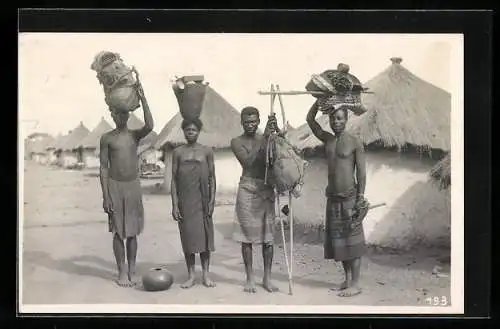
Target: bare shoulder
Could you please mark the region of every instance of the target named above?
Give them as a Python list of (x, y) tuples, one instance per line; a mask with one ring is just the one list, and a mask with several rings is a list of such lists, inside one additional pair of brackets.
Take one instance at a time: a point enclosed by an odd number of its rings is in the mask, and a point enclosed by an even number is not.
[(182, 146), (179, 146), (173, 149), (172, 154), (174, 156), (178, 156), (184, 149), (184, 145), (180, 145)]
[(349, 140), (355, 148), (363, 148), (363, 143), (362, 143), (360, 138), (356, 136), (351, 133), (346, 133), (346, 137), (347, 136)]
[(214, 151), (212, 147), (208, 146), (203, 146), (204, 149), (206, 154), (209, 156), (212, 156), (214, 153)]
[(100, 139), (100, 143), (102, 144), (106, 144), (109, 140), (113, 132), (114, 131), (111, 131), (107, 132), (102, 135)]
[(241, 146), (242, 142), (242, 136), (238, 136), (236, 137), (231, 139), (231, 147), (233, 148)]

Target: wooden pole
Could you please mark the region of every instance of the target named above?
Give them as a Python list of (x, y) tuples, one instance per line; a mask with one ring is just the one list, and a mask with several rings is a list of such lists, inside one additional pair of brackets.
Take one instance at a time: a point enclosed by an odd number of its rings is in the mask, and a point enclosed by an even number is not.
[[(311, 95), (324, 96), (328, 96), (332, 93), (328, 93), (319, 91), (299, 91), (295, 90), (287, 91), (276, 91), (270, 90), (272, 91), (258, 91), (258, 94), (263, 95)], [(363, 91), (360, 93), (367, 94), (373, 94), (373, 92), (367, 91)]]

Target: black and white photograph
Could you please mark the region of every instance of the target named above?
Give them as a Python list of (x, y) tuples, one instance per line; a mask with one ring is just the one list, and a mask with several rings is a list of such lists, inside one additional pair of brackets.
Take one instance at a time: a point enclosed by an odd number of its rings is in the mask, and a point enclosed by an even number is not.
[(464, 142), (463, 119), (464, 50), (462, 34), (134, 33), (23, 33), (18, 33), (19, 103), (19, 229), (19, 312), (37, 313), (183, 313), (460, 314), (464, 312)]

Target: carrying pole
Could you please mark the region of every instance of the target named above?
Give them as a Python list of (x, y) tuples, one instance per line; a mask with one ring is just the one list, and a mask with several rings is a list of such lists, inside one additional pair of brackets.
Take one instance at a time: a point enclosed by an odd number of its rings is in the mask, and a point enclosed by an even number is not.
[[(288, 193), (288, 204), (289, 210), (288, 217), (289, 229), (290, 259), (289, 266), (287, 266), (288, 270), (289, 282), (289, 294), (293, 296), (293, 229), (294, 225), (293, 220), (293, 216), (292, 195), (290, 190)], [(286, 117), (283, 101), (279, 86), (277, 84), (276, 89), (281, 109), (282, 116), (285, 132), (287, 128)], [(286, 245), (284, 245), (284, 250), (286, 250)], [(285, 239), (283, 234), (283, 241)]]

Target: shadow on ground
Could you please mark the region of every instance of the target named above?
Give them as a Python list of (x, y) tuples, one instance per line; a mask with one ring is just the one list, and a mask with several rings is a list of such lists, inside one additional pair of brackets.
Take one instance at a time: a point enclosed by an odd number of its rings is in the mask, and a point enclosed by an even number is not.
[[(377, 265), (395, 268), (407, 268), (411, 270), (432, 271), (433, 267), (437, 265), (441, 266), (445, 272), (449, 271), (450, 263), (450, 250), (445, 247), (437, 248), (416, 247), (409, 250), (402, 250), (372, 245), (367, 245), (367, 250), (365, 256), (369, 261)], [(300, 245), (303, 244), (322, 246), (323, 242), (323, 231), (320, 227), (315, 229), (304, 225), (296, 225), (294, 228), (294, 244)], [(233, 223), (215, 223), (215, 228), (225, 239), (232, 240)], [(279, 247), (283, 245), (280, 224), (275, 225), (275, 245)], [(289, 229), (285, 229), (285, 236), (287, 247), (289, 244)], [(304, 260), (307, 262), (311, 260)]]
[[(117, 271), (115, 263), (94, 255), (86, 255), (78, 256), (66, 259), (52, 259), (48, 253), (37, 251), (28, 251), (24, 253), (24, 263), (29, 263), (49, 269), (66, 273), (71, 275), (84, 276), (89, 276), (109, 281), (116, 280)], [(173, 274), (174, 278), (174, 284), (182, 284), (187, 278), (186, 266), (184, 262), (177, 262), (164, 264), (138, 261), (137, 266), (137, 273), (141, 276), (147, 273), (150, 269), (160, 267), (165, 268)], [(213, 272), (211, 277), (215, 281), (238, 285), (242, 285), (242, 282), (224, 277)], [(142, 285), (138, 285), (137, 290), (143, 290)]]

